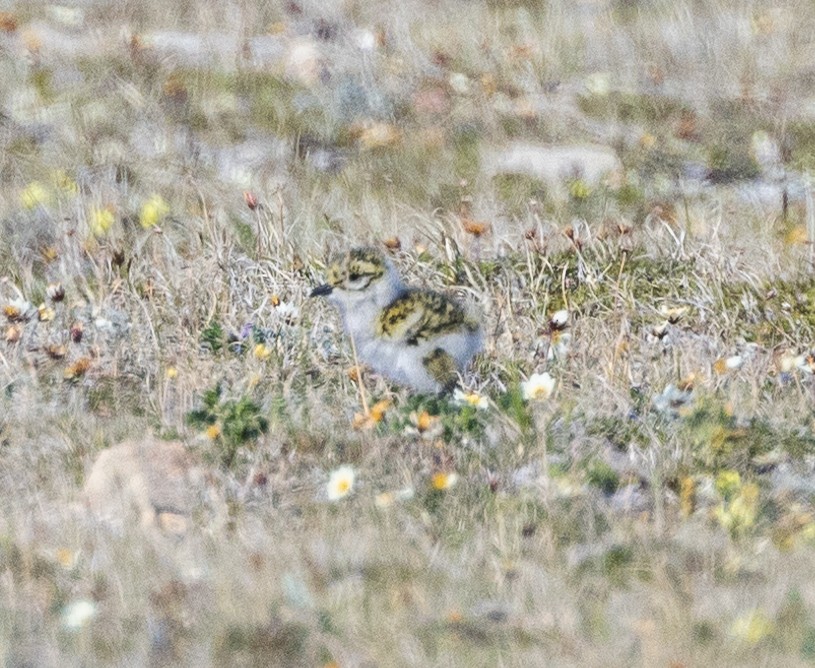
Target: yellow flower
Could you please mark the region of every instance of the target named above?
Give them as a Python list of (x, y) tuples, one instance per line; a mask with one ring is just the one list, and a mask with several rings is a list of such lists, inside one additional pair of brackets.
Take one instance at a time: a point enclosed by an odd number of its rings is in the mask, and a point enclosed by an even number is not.
[(425, 410), (420, 411), (414, 411), (409, 414), (410, 425), (405, 427), (405, 434), (416, 435), (429, 442), (440, 436), (444, 432), (444, 427), (439, 417), (431, 415)]
[(694, 480), (690, 476), (686, 476), (681, 479), (680, 490), (680, 509), (683, 516), (688, 517), (692, 515), (694, 510), (696, 485)]
[(809, 543), (815, 542), (815, 522), (808, 522), (801, 528), (800, 535), (803, 540)]
[(390, 400), (385, 399), (379, 401), (371, 407), (368, 413), (359, 413), (355, 414), (352, 424), (354, 429), (369, 429), (373, 427), (378, 423), (382, 421), (387, 410), (391, 404)]
[(38, 308), (38, 317), (41, 322), (47, 322), (53, 320), (55, 316), (55, 312), (53, 308), (47, 306), (43, 302)]
[(743, 364), (744, 360), (742, 356), (738, 355), (734, 355), (726, 358), (721, 358), (716, 361), (713, 366), (714, 372), (719, 375), (723, 375), (728, 372), (739, 369)]
[(657, 140), (653, 134), (645, 132), (640, 138), (639, 142), (641, 147), (646, 149), (650, 149), (654, 147)]
[(90, 369), (91, 365), (91, 360), (87, 357), (83, 357), (67, 367), (63, 373), (64, 380), (76, 381)]
[(26, 186), (21, 193), (20, 200), (23, 207), (30, 210), (40, 206), (48, 206), (52, 200), (52, 196), (50, 192), (43, 183), (37, 181), (33, 181)]
[(543, 401), (547, 400), (553, 392), (555, 387), (555, 381), (546, 371), (542, 374), (534, 374), (526, 381), (521, 384), (522, 394), (525, 401)]
[(429, 430), (434, 421), (432, 416), (426, 411), (422, 411), (421, 413), (410, 415), (411, 421), (415, 423), (416, 427), (419, 432), (424, 432)]
[(572, 198), (577, 199), (585, 199), (591, 194), (591, 190), (587, 183), (581, 179), (577, 179), (570, 184), (569, 188), (569, 192)]
[(258, 343), (254, 349), (254, 355), (256, 359), (261, 360), (265, 360), (269, 358), (272, 352), (270, 348), (263, 343)]
[(90, 223), (91, 232), (97, 237), (104, 236), (113, 225), (115, 221), (115, 216), (112, 207), (108, 206), (100, 209), (95, 209), (91, 212)]
[(454, 391), (453, 402), (460, 406), (472, 406), (479, 409), (488, 409), (488, 401), (486, 397), (474, 392), (464, 392), (458, 389)]
[(394, 503), (395, 499), (395, 495), (391, 492), (382, 492), (375, 497), (374, 502), (377, 508), (383, 509), (389, 507)]
[(747, 483), (742, 485), (732, 500), (723, 502), (714, 512), (716, 518), (721, 526), (733, 534), (743, 533), (754, 525), (758, 515), (760, 489), (756, 483)]
[(431, 481), (432, 487), (437, 490), (446, 490), (451, 488), (458, 482), (458, 475), (454, 472), (438, 472), (432, 475)]
[(74, 195), (78, 194), (79, 190), (78, 184), (76, 182), (65, 170), (55, 170), (52, 175), (52, 180), (56, 187), (62, 192), (68, 195)]
[(155, 226), (170, 212), (170, 208), (164, 199), (158, 195), (153, 195), (142, 205), (139, 215), (139, 222), (143, 228), (148, 229)]
[(67, 347), (63, 344), (49, 344), (45, 346), (44, 350), (49, 357), (53, 359), (63, 359), (67, 354)]
[(71, 569), (76, 565), (78, 558), (78, 552), (67, 548), (59, 548), (56, 552), (56, 560), (64, 569)]
[(379, 422), (383, 419), (384, 415), (390, 406), (392, 401), (385, 399), (379, 401), (371, 407), (370, 412), (370, 417), (373, 422)]
[(220, 425), (214, 424), (207, 427), (206, 431), (206, 435), (210, 440), (214, 440), (218, 438), (221, 434), (221, 430)]
[(732, 498), (741, 486), (740, 475), (738, 471), (732, 470), (723, 470), (717, 476), (715, 482), (716, 489), (721, 496), (726, 499)]
[(796, 225), (790, 229), (784, 237), (784, 242), (788, 245), (804, 245), (809, 243), (809, 234), (806, 225)]
[(178, 375), (178, 371), (176, 367), (170, 366), (172, 367), (168, 367), (165, 373), (165, 377), (169, 380), (171, 380), (175, 379)]
[(760, 489), (756, 483), (748, 483), (743, 486), (739, 494), (735, 497), (730, 505), (730, 514), (737, 527), (746, 528), (753, 526), (757, 517), (758, 511)]
[(399, 490), (383, 492), (377, 495), (374, 500), (376, 507), (382, 509), (386, 508), (397, 502), (404, 502), (413, 498), (415, 493), (413, 487), (406, 487)]
[(773, 623), (762, 610), (756, 609), (742, 615), (735, 619), (731, 627), (731, 634), (736, 637), (750, 644), (756, 644), (768, 636), (773, 633)]
[(331, 473), (327, 486), (327, 496), (330, 501), (337, 501), (347, 496), (353, 489), (355, 478), (355, 472), (352, 466), (347, 465), (343, 465)]
[(398, 129), (395, 126), (382, 122), (370, 124), (358, 131), (358, 140), (362, 148), (369, 150), (384, 147), (391, 146), (399, 142), (401, 135)]

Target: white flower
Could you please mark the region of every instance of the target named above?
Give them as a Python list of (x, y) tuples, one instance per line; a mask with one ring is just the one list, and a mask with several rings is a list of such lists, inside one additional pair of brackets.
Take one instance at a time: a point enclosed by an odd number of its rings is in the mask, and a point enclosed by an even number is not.
[(12, 300), (3, 308), (3, 312), (9, 321), (13, 322), (20, 321), (29, 320), (33, 315), (36, 310), (31, 303), (21, 297)]
[(524, 400), (545, 401), (550, 397), (554, 390), (556, 382), (549, 373), (545, 372), (542, 374), (532, 374), (527, 381), (521, 383), (521, 389)]
[(560, 309), (553, 314), (550, 319), (550, 325), (553, 329), (557, 330), (562, 329), (568, 324), (569, 316), (569, 311), (566, 309)]
[(327, 486), (327, 496), (330, 501), (336, 501), (341, 499), (348, 495), (353, 489), (355, 478), (355, 472), (352, 466), (347, 465), (343, 465), (331, 473)]
[(661, 394), (653, 397), (652, 402), (656, 410), (663, 413), (674, 416), (677, 414), (678, 410), (690, 402), (692, 395), (692, 389), (681, 389), (672, 384), (668, 384)]
[(551, 336), (550, 344), (547, 355), (547, 360), (552, 360), (556, 358), (563, 359), (568, 355), (571, 344), (571, 334), (567, 331), (554, 331)]
[(460, 95), (467, 95), (470, 91), (470, 81), (466, 74), (455, 72), (450, 74), (448, 81), (451, 88), (454, 92)]
[(610, 75), (606, 72), (595, 72), (587, 76), (584, 83), (589, 92), (597, 96), (604, 96), (608, 95), (611, 89), (611, 84)]
[(374, 502), (377, 508), (384, 509), (389, 507), (396, 502), (403, 502), (412, 499), (415, 493), (413, 487), (405, 487), (405, 488), (392, 492), (382, 492), (375, 497)]
[(779, 360), (778, 365), (781, 373), (789, 373), (797, 366), (799, 366), (799, 362), (803, 364), (803, 356), (796, 356), (786, 352)]
[(453, 397), (454, 403), (459, 406), (472, 406), (479, 409), (488, 409), (488, 401), (486, 397), (474, 392), (465, 392), (459, 389), (455, 389)]
[(434, 489), (439, 490), (446, 490), (455, 486), (458, 481), (458, 475), (454, 472), (436, 472), (431, 479), (431, 484)]
[(274, 306), (276, 315), (280, 318), (287, 324), (292, 324), (300, 315), (298, 307), (290, 302), (280, 301)]
[(95, 603), (86, 599), (81, 599), (68, 604), (63, 608), (61, 616), (63, 626), (70, 630), (77, 630), (81, 628), (96, 615), (97, 611)]
[(371, 52), (377, 48), (379, 41), (377, 34), (372, 29), (364, 28), (359, 30), (353, 35), (357, 46), (361, 50)]
[(95, 326), (100, 330), (105, 331), (109, 331), (113, 330), (113, 323), (109, 320), (102, 317), (97, 317), (94, 322)]
[(382, 492), (375, 497), (374, 502), (377, 508), (383, 509), (390, 507), (394, 503), (395, 499), (395, 495), (391, 492)]
[(661, 314), (668, 319), (669, 324), (677, 324), (688, 312), (690, 308), (686, 306), (670, 307), (664, 304), (659, 309)]
[(801, 355), (795, 358), (796, 369), (806, 374), (813, 374), (815, 371), (815, 359), (812, 354), (808, 354), (804, 355)]

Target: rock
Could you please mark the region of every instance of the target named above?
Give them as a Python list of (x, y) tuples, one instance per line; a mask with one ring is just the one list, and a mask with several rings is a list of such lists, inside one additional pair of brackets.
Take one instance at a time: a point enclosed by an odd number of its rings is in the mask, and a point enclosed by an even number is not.
[(315, 86), (320, 80), (323, 68), (322, 57), (318, 44), (313, 40), (306, 38), (298, 38), (291, 41), (288, 47), (285, 57), (285, 73), (288, 78), (308, 88)]
[(608, 185), (613, 187), (621, 182), (624, 170), (621, 162), (614, 151), (608, 147), (600, 145), (537, 145), (524, 142), (513, 142), (506, 146), (487, 150), (482, 155), (482, 166), (490, 177), (501, 175), (524, 175), (538, 180), (550, 187), (555, 196), (561, 198), (566, 194), (565, 184), (569, 181), (579, 179), (589, 186)]
[(102, 452), (92, 466), (83, 489), (83, 498), (88, 509), (99, 519), (120, 527), (130, 518), (137, 517), (143, 527), (151, 527), (175, 534), (185, 534), (191, 513), (198, 504), (205, 487), (205, 473), (197, 460), (180, 441), (162, 441), (149, 437), (141, 441), (132, 440), (114, 446)]

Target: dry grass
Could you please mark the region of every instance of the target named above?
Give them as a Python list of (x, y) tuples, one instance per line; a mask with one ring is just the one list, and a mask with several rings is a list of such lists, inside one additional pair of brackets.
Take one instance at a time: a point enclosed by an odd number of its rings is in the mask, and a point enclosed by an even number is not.
[[(801, 665), (815, 661), (813, 427), (815, 296), (811, 283), (815, 211), (812, 202), (815, 11), (807, 3), (716, 3), (401, 2), (397, 3), (105, 3), (65, 6), (12, 2), (0, 15), (0, 75), (8, 92), (0, 107), (0, 450), (0, 654), (6, 665), (753, 665)], [(408, 393), (364, 372), (373, 417), (362, 413), (350, 348), (331, 309), (307, 298), (330, 251), (361, 243), (386, 244), (409, 281), (453, 292), (482, 310), (487, 344), (463, 383), (486, 401), (484, 409)], [(197, 475), (163, 474), (131, 451), (101, 488), (129, 487), (128, 465), (140, 475), (136, 508), (109, 521), (86, 511), (82, 490), (99, 455), (121, 442), (149, 442), (183, 440)], [(611, 183), (573, 172), (557, 184), (550, 175), (496, 174), (489, 157), (520, 143), (606, 146), (624, 167)], [(557, 381), (553, 395), (538, 402), (523, 399), (523, 382), (545, 371)], [(351, 494), (329, 502), (328, 475), (344, 464), (357, 474)], [(168, 482), (190, 488), (182, 512), (164, 506)], [(563, 308), (570, 314), (564, 331), (551, 320)]]

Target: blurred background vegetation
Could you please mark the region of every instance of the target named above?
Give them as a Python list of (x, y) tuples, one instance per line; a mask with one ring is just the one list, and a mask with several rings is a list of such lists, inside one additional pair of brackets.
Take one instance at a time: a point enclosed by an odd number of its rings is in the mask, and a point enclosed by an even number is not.
[[(409, 0), (401, 2), (34, 2), (0, 2), (0, 497), (0, 656), (7, 665), (672, 665), (805, 665), (815, 661), (813, 372), (815, 331), (813, 162), (815, 150), (815, 4), (804, 2)], [(483, 311), (486, 346), (453, 398), (415, 397), (357, 369), (333, 311), (307, 299), (331, 251), (362, 243), (381, 246), (412, 283), (446, 290)]]

